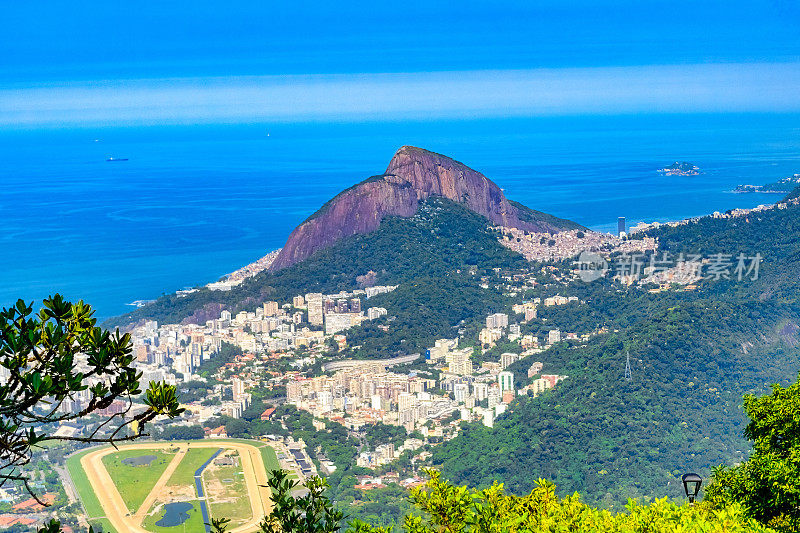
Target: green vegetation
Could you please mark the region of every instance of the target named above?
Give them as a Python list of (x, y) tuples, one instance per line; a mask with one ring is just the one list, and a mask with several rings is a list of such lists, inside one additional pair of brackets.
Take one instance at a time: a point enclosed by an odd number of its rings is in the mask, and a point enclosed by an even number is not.
[[(434, 470), (427, 470), (430, 479), (423, 488), (412, 489), (410, 498), (420, 512), (405, 515), (403, 529), (408, 533), (460, 532), (501, 532), (563, 531), (632, 533), (637, 532), (665, 533), (672, 532), (795, 532), (800, 530), (800, 515), (798, 501), (800, 485), (800, 381), (788, 387), (773, 386), (772, 394), (760, 398), (745, 396), (745, 407), (751, 420), (744, 432), (754, 443), (754, 454), (741, 466), (715, 468), (713, 481), (707, 492), (707, 499), (696, 505), (678, 505), (664, 498), (647, 505), (631, 499), (623, 512), (596, 509), (583, 503), (578, 492), (559, 498), (554, 484), (543, 479), (537, 479), (531, 492), (522, 497), (507, 494), (503, 485), (495, 481), (487, 489), (479, 490), (453, 485)], [(302, 501), (288, 497), (295, 484), (281, 472), (276, 472), (270, 482), (275, 507), (265, 521), (263, 531), (335, 531), (341, 518), (321, 491), (326, 485), (321, 479), (308, 481), (309, 493)], [(388, 533), (395, 528), (377, 527), (356, 519), (347, 529), (347, 533)], [(315, 520), (308, 524), (309, 515)]]
[(363, 429), (364, 435), (364, 439), (369, 446), (373, 448), (379, 444), (392, 443), (398, 448), (407, 437), (407, 432), (405, 428), (401, 426), (388, 425), (381, 422), (374, 424), (368, 425)]
[(234, 528), (238, 523), (245, 523), (252, 515), (252, 511), (249, 498), (246, 497), (247, 489), (240, 462), (237, 466), (210, 466), (203, 472), (203, 481), (207, 495), (210, 515), (217, 518), (231, 518), (231, 524)]
[(441, 479), (437, 472), (431, 472), (431, 478), (425, 490), (419, 489), (412, 490), (412, 499), (419, 508), (427, 513), (426, 517), (409, 518), (405, 522), (405, 529), (410, 533), (431, 533), (437, 531), (481, 532), (486, 531), (522, 532), (535, 531), (579, 531), (588, 533), (627, 532), (645, 531), (655, 533), (664, 533), (698, 531), (727, 533), (740, 532), (769, 532), (767, 528), (744, 516), (739, 506), (733, 505), (721, 511), (702, 505), (692, 507), (687, 504), (677, 505), (662, 499), (648, 505), (630, 502), (625, 512), (617, 513), (596, 509), (582, 503), (578, 494), (559, 498), (556, 494), (555, 486), (544, 480), (538, 480), (534, 489), (523, 497), (506, 494), (501, 484), (495, 484), (484, 490), (479, 491), (456, 487)]
[[(714, 465), (745, 460), (747, 445), (741, 435), (745, 422), (739, 407), (742, 394), (760, 391), (771, 382), (785, 383), (797, 370), (797, 354), (779, 335), (778, 320), (770, 304), (756, 303), (744, 308), (702, 299), (690, 303), (677, 296), (667, 294), (659, 296), (648, 295), (635, 299), (636, 305), (618, 307), (614, 319), (621, 332), (596, 338), (583, 348), (562, 342), (534, 358), (544, 363), (545, 372), (570, 376), (553, 390), (536, 398), (519, 397), (491, 430), (478, 423), (466, 425), (460, 436), (434, 449), (434, 463), (442, 468), (443, 474), (458, 483), (481, 487), (490, 486), (495, 479), (505, 483), (508, 489), (518, 494), (532, 490), (535, 476), (551, 479), (567, 494), (579, 489), (588, 501), (609, 506), (622, 504), (629, 498), (679, 496), (678, 476), (694, 469), (706, 477)], [(527, 358), (511, 366), (519, 381), (527, 382), (527, 370), (534, 359)], [(625, 357), (630, 352), (634, 380), (624, 380)], [(747, 353), (743, 353), (742, 344), (749, 343)]]
[(203, 426), (196, 425), (192, 426), (167, 426), (152, 433), (155, 440), (180, 441), (199, 440), (205, 438), (205, 433), (202, 427)]
[(753, 443), (753, 454), (743, 464), (732, 467), (721, 466), (714, 471), (713, 482), (706, 491), (706, 498), (718, 507), (726, 507), (735, 503), (741, 503), (749, 515), (777, 529), (785, 531), (800, 531), (800, 382), (785, 388), (775, 384), (771, 394), (763, 397), (745, 396), (744, 407), (751, 420), (744, 433)]
[(265, 467), (268, 472), (279, 469), (280, 465), (275, 451), (271, 446), (260, 446), (260, 450)]
[[(124, 450), (105, 456), (102, 460), (104, 466), (113, 480), (129, 511), (133, 514), (137, 511), (174, 457), (174, 454), (167, 453), (161, 450), (154, 449), (150, 450), (137, 449), (135, 450)], [(122, 462), (123, 460), (145, 456), (155, 456), (154, 460), (147, 466), (131, 466)]]
[[(181, 461), (171, 476), (167, 483), (168, 486), (173, 485), (179, 486), (186, 485), (194, 486), (194, 478), (195, 472), (218, 450), (215, 448), (189, 448)], [(221, 444), (219, 448), (225, 448)]]
[[(415, 508), (409, 497), (410, 495), (408, 490), (396, 484), (392, 484), (384, 488), (363, 491), (352, 489), (354, 501), (350, 506), (339, 506), (349, 517), (360, 520), (375, 526), (384, 526), (389, 527), (402, 524), (404, 517), (413, 514), (419, 514), (419, 510)], [(347, 492), (343, 496), (350, 496)]]
[[(519, 397), (491, 430), (479, 424), (464, 424), (459, 437), (432, 450), (434, 461), (444, 477), (475, 488), (470, 505), (484, 507), (495, 479), (516, 495), (551, 489), (535, 482), (539, 476), (557, 482), (559, 497), (552, 504), (588, 518), (590, 526), (622, 530), (638, 520), (655, 522), (664, 531), (670, 519), (696, 525), (716, 520), (707, 505), (690, 510), (664, 502), (630, 507), (625, 514), (605, 514), (567, 496), (578, 489), (587, 503), (620, 512), (628, 498), (681, 497), (680, 474), (695, 470), (708, 480), (714, 465), (744, 463), (741, 467), (713, 470), (716, 481), (709, 489), (709, 500), (729, 502), (723, 512), (735, 527), (747, 527), (749, 518), (758, 518), (779, 529), (793, 523), (795, 465), (800, 457), (759, 450), (761, 433), (747, 431), (757, 445), (752, 460), (743, 431), (748, 422), (740, 406), (741, 395), (762, 393), (772, 382), (786, 385), (797, 375), (800, 335), (800, 209), (792, 206), (734, 218), (711, 218), (651, 232), (660, 242), (659, 253), (717, 255), (763, 255), (758, 279), (701, 281), (696, 292), (653, 293), (603, 280), (588, 284), (541, 285), (524, 296), (576, 295), (586, 303), (540, 309), (540, 319), (523, 326), (523, 333), (542, 335), (553, 327), (585, 334), (605, 325), (611, 333), (597, 336), (585, 344), (563, 342), (535, 357), (545, 363), (544, 372), (570, 376), (553, 390), (536, 398)], [(474, 331), (476, 320), (490, 312), (507, 311), (512, 300), (493, 289), (481, 289), (478, 280), (492, 269), (527, 269), (520, 257), (501, 247), (485, 220), (448, 201), (427, 201), (416, 217), (387, 219), (375, 233), (348, 238), (300, 264), (277, 273), (264, 273), (228, 293), (198, 292), (183, 299), (167, 297), (126, 317), (177, 321), (206, 306), (227, 306), (232, 312), (253, 307), (263, 299), (281, 299), (311, 291), (329, 292), (356, 287), (355, 277), (371, 270), (377, 273), (379, 283), (401, 284), (396, 291), (370, 299), (368, 304), (386, 307), (390, 315), (348, 332), (347, 356), (384, 356), (420, 351), (438, 337), (453, 337), (459, 329)], [(282, 407), (276, 414), (296, 437), (304, 438), (314, 459), (319, 451), (340, 467), (330, 478), (333, 500), (348, 501), (375, 503), (368, 512), (380, 513), (381, 493), (359, 494), (352, 488), (359, 469), (352, 467), (358, 444), (341, 425), (330, 423), (320, 432), (313, 428), (310, 415)], [(530, 358), (511, 366), (519, 382), (526, 382)], [(630, 353), (634, 379), (624, 380), (625, 356)], [(495, 494), (490, 497), (510, 508), (520, 504)], [(282, 434), (276, 423), (266, 422), (258, 428)], [(512, 348), (506, 338), (488, 357)], [(782, 490), (763, 488), (777, 481)], [(242, 434), (252, 434), (253, 420)]]
[(87, 476), (80, 463), (80, 459), (85, 455), (95, 450), (95, 448), (91, 448), (71, 455), (66, 461), (66, 466), (71, 479), (78, 493), (88, 518), (95, 518), (104, 517), (105, 513), (89, 481)]
[[(0, 436), (0, 485), (10, 482), (22, 484), (32, 494), (31, 479), (22, 469), (31, 462), (34, 450), (50, 442), (68, 440), (55, 434), (58, 424), (87, 416), (112, 404), (140, 394), (139, 381), (141, 374), (132, 366), (134, 362), (130, 334), (112, 334), (97, 327), (93, 308), (82, 301), (73, 304), (58, 294), (44, 300), (38, 313), (21, 299), (12, 307), (0, 310), (0, 363), (6, 374), (0, 386), (0, 410), (2, 417)], [(106, 420), (103, 425), (111, 423), (103, 434), (94, 433), (79, 440), (94, 443), (107, 443), (139, 436), (147, 424), (160, 414), (173, 418), (182, 412), (175, 397), (175, 387), (163, 383), (151, 383), (144, 397), (146, 408), (134, 416)], [(60, 409), (64, 402), (72, 399), (79, 393), (85, 393), (87, 407), (78, 413)], [(127, 435), (128, 428), (134, 423), (139, 425), (138, 434)], [(82, 371), (78, 370), (77, 359), (84, 355)]]
[(201, 363), (197, 370), (197, 374), (202, 376), (208, 378), (216, 374), (218, 370), (226, 365), (226, 364), (234, 361), (235, 357), (242, 355), (242, 350), (237, 346), (226, 342), (222, 342), (219, 352), (211, 358)]
[[(577, 493), (563, 498), (557, 497), (554, 484), (539, 479), (530, 493), (522, 497), (507, 494), (502, 485), (496, 483), (483, 491), (455, 486), (441, 478), (437, 471), (428, 471), (430, 478), (425, 487), (412, 490), (411, 499), (419, 511), (405, 516), (402, 529), (408, 533), (438, 533), (442, 532), (479, 533), (491, 532), (520, 533), (551, 531), (598, 533), (614, 532), (623, 533), (645, 532), (654, 533), (692, 532), (723, 533), (771, 533), (775, 531), (746, 516), (739, 504), (734, 503), (721, 510), (705, 503), (694, 506), (675, 504), (663, 499), (648, 505), (630, 501), (625, 512), (614, 513), (584, 505)], [(298, 484), (288, 478), (286, 472), (274, 472), (270, 482), (274, 507), (261, 526), (263, 533), (332, 533), (340, 530), (340, 522), (345, 518), (344, 513), (337, 511), (324, 493), (327, 484), (321, 478), (312, 478), (304, 485), (308, 493), (297, 499), (290, 495)], [(391, 533), (395, 527), (376, 527), (356, 519), (346, 529), (345, 533)], [(228, 521), (211, 519), (214, 533), (227, 531)]]

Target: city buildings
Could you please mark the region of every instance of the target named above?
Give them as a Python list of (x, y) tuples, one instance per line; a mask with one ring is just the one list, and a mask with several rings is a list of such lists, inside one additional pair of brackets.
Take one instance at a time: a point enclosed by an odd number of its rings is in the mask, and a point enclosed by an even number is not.
[(508, 319), (508, 315), (503, 313), (494, 313), (496, 314), (489, 315), (486, 319), (486, 328), (492, 329), (493, 328), (503, 328), (507, 327), (509, 323)]
[(513, 353), (503, 353), (500, 360), (501, 368), (505, 369), (512, 364), (520, 360), (520, 355)]

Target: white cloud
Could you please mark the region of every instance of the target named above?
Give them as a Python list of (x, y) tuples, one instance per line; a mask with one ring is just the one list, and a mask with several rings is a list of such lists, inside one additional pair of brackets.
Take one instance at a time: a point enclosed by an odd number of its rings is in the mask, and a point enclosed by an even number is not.
[(618, 114), (645, 112), (697, 112), (800, 111), (800, 99), (795, 98), (800, 79), (800, 63), (756, 63), (752, 64), (724, 64), (417, 73), (118, 80), (23, 87), (0, 87), (0, 124), (17, 126), (229, 122), (338, 120), (386, 120), (593, 114)]

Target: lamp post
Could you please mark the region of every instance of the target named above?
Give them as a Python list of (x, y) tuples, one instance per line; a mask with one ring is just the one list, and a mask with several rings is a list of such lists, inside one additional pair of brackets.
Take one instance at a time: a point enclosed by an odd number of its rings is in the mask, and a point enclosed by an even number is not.
[(698, 475), (694, 473), (689, 473), (682, 475), (681, 479), (687, 496), (691, 505), (693, 505), (698, 494), (702, 483), (702, 478)]

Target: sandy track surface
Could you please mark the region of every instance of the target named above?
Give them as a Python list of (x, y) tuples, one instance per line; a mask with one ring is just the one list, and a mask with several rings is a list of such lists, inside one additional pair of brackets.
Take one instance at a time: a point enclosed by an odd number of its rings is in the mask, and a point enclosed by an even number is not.
[(167, 467), (133, 517), (133, 522), (140, 525), (143, 523), (145, 516), (156, 500), (161, 494), (166, 484), (188, 451), (188, 447), (184, 445), (179, 447), (178, 452)]
[(189, 443), (137, 443), (120, 446), (118, 450), (180, 448), (178, 452), (158, 481), (138, 511), (133, 516), (128, 512), (124, 501), (107, 471), (102, 463), (102, 458), (118, 451), (112, 447), (101, 448), (82, 457), (81, 464), (104, 511), (106, 517), (119, 532), (150, 533), (140, 525), (146, 514), (158, 498), (171, 475), (177, 467), (189, 448), (220, 448), (237, 450), (241, 458), (243, 471), (252, 512), (251, 518), (245, 523), (231, 530), (231, 533), (244, 533), (256, 531), (263, 517), (271, 510), (270, 489), (266, 487), (268, 478), (260, 450), (253, 445), (235, 442), (201, 440)]

